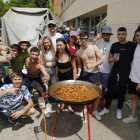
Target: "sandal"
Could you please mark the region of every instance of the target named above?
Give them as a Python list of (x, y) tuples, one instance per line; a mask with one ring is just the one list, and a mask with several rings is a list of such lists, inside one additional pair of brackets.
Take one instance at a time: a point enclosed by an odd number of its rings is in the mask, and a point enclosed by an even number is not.
[(72, 109), (70, 110), (68, 109), (70, 113), (70, 114), (74, 114), (74, 110)]
[[(60, 113), (61, 113), (65, 106), (62, 108), (61, 107)], [(57, 115), (59, 112), (59, 108), (58, 110), (56, 110)]]

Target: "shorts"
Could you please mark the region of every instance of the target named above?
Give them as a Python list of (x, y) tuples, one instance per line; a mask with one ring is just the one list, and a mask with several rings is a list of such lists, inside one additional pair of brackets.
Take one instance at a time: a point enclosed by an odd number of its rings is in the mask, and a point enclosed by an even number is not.
[(82, 76), (82, 80), (85, 81), (89, 82), (94, 83), (94, 84), (99, 82), (100, 84), (101, 82), (100, 77), (100, 73), (98, 72), (94, 73), (85, 71), (83, 71)]
[(136, 95), (138, 95), (138, 96), (140, 100), (140, 91), (137, 91), (136, 88), (138, 84), (139, 83), (136, 83), (132, 81), (130, 80), (132, 79), (129, 79), (128, 84), (128, 93)]
[(33, 88), (38, 92), (41, 97), (42, 92), (45, 92), (46, 90), (44, 84), (41, 79), (40, 77), (36, 78), (34, 78), (26, 77), (23, 83), (23, 85), (24, 85), (30, 90)]
[[(5, 111), (7, 112), (0, 112), (0, 120), (7, 119), (11, 117), (11, 112), (9, 111)], [(23, 105), (19, 106), (16, 108), (16, 111), (22, 111), (20, 110), (24, 109), (25, 106), (21, 106)]]
[(73, 70), (71, 68), (70, 70), (64, 73), (59, 72), (58, 74), (59, 80), (59, 81), (68, 80), (73, 80)]
[(103, 88), (107, 88), (109, 76), (111, 74), (107, 73), (103, 73), (99, 72), (100, 74), (101, 83), (103, 84)]

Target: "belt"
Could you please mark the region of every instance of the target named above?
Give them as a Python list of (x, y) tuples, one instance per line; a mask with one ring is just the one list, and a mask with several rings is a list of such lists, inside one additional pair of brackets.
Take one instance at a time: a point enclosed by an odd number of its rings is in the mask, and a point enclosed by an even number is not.
[(57, 66), (46, 66), (46, 68), (55, 68)]

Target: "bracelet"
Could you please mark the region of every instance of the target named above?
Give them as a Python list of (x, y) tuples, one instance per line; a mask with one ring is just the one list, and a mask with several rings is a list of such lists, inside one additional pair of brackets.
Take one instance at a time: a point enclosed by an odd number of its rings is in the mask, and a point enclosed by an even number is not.
[(94, 67), (92, 63), (92, 68), (94, 68)]
[(95, 42), (98, 40), (94, 39)]

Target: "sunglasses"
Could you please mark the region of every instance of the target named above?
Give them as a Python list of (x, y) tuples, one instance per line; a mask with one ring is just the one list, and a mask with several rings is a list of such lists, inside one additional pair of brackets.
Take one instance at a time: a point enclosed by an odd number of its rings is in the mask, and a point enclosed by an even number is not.
[(81, 41), (85, 40), (86, 41), (89, 39), (87, 38), (80, 38)]
[(51, 24), (53, 25), (48, 25), (49, 28), (53, 27), (53, 28), (57, 25)]
[(19, 50), (13, 49), (11, 50), (14, 52), (19, 53)]
[(58, 38), (57, 37), (56, 42), (61, 41), (65, 41), (65, 39), (63, 38)]
[(71, 38), (75, 38), (76, 39), (78, 37), (74, 36), (70, 36)]

